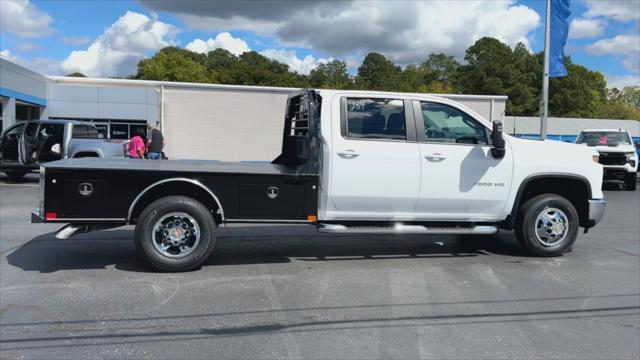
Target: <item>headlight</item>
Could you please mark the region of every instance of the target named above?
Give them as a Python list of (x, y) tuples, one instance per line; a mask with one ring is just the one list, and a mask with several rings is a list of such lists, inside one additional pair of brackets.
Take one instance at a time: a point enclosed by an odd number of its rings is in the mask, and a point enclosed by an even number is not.
[(592, 160), (597, 163), (599, 163), (599, 155), (592, 155)]
[(627, 152), (629, 153), (625, 153), (626, 158), (626, 162), (630, 164), (633, 167), (635, 167), (637, 160), (637, 154), (634, 152)]

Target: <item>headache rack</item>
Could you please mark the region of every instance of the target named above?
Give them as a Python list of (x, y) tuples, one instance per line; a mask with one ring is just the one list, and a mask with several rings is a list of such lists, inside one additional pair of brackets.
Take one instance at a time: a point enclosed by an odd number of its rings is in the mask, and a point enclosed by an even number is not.
[(282, 153), (271, 163), (292, 166), (308, 165), (317, 167), (317, 140), (319, 129), (320, 96), (313, 90), (305, 90), (290, 95), (287, 101), (283, 134), (283, 138)]

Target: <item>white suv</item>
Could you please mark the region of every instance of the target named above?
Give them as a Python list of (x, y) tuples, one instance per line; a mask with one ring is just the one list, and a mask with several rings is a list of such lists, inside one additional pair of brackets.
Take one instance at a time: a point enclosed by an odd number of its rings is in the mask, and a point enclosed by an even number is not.
[(594, 147), (599, 153), (599, 162), (604, 166), (604, 180), (621, 180), (625, 182), (626, 189), (632, 191), (636, 189), (636, 173), (638, 169), (638, 157), (630, 135), (626, 130), (620, 129), (584, 129), (577, 138), (576, 143)]

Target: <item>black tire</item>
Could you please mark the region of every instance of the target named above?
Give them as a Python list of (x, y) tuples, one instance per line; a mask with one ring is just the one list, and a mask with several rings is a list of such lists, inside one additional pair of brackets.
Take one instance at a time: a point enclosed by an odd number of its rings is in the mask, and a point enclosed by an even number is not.
[(11, 181), (19, 181), (23, 179), (26, 174), (26, 172), (15, 172), (13, 171), (9, 172), (4, 172)]
[[(197, 268), (208, 258), (214, 249), (215, 241), (215, 221), (210, 211), (199, 202), (189, 197), (177, 196), (169, 196), (155, 201), (146, 207), (139, 216), (135, 231), (135, 242), (138, 253), (150, 266), (159, 271), (173, 272), (188, 271)], [(154, 227), (165, 217), (173, 213), (185, 214), (191, 218), (184, 223), (192, 224), (192, 219), (196, 224), (200, 237), (196, 244), (194, 239), (192, 249), (187, 255), (163, 254), (158, 241), (154, 246)], [(172, 251), (179, 252), (179, 248), (175, 246)], [(156, 232), (157, 237), (164, 236), (160, 233)], [(175, 218), (170, 215), (169, 220)], [(171, 255), (182, 257), (169, 257)], [(178, 219), (186, 219), (179, 216)]]
[(625, 189), (631, 191), (635, 191), (636, 189), (637, 182), (636, 177), (638, 176), (634, 173), (629, 173), (631, 174), (627, 174), (625, 178)]
[[(558, 195), (552, 194), (545, 194), (534, 197), (521, 206), (516, 223), (515, 232), (517, 239), (526, 251), (530, 254), (535, 256), (546, 257), (558, 256), (570, 251), (577, 237), (579, 229), (579, 218), (575, 207), (566, 199)], [(539, 240), (536, 234), (536, 230), (538, 216), (546, 209), (550, 211), (557, 209), (563, 213), (567, 221), (566, 234), (555, 243), (546, 245), (542, 242), (546, 239)], [(552, 242), (547, 239), (547, 243)]]

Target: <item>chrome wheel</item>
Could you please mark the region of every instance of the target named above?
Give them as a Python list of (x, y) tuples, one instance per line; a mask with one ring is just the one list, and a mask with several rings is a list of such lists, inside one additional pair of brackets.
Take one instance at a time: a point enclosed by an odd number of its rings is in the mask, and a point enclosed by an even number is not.
[(535, 226), (535, 234), (539, 243), (546, 247), (557, 246), (565, 240), (569, 231), (569, 223), (567, 215), (562, 210), (555, 208), (544, 208), (539, 214), (536, 219)]
[(195, 250), (200, 240), (201, 235), (199, 226), (196, 220), (189, 215), (183, 212), (172, 212), (161, 217), (154, 225), (152, 235), (152, 242), (155, 249), (164, 256), (171, 258), (180, 258), (186, 256)]

